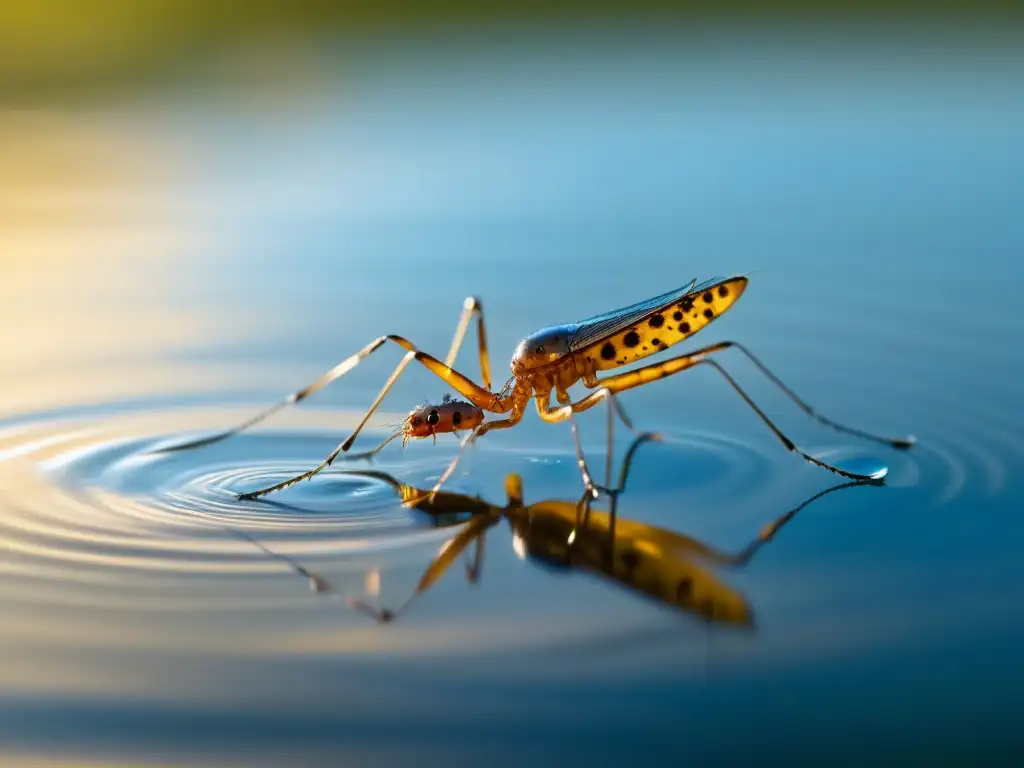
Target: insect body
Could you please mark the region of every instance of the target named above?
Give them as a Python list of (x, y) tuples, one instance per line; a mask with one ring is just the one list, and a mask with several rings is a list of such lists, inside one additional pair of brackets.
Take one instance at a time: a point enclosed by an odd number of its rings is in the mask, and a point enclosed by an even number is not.
[[(516, 347), (510, 363), (512, 377), (500, 392), (492, 392), (482, 309), (478, 299), (467, 298), (445, 363), (419, 349), (401, 335), (380, 336), (309, 386), (229, 432), (177, 447), (188, 448), (220, 440), (252, 425), (286, 405), (297, 402), (354, 368), (359, 362), (390, 340), (407, 351), (354, 431), (327, 458), (320, 468), (329, 466), (340, 453), (348, 451), (366, 423), (405, 368), (416, 360), (481, 410), (506, 417), (481, 423), (463, 440), (460, 452), (435, 486), (435, 491), (454, 470), (463, 447), (489, 431), (510, 428), (519, 423), (532, 399), (542, 420), (549, 423), (563, 422), (607, 399), (615, 408), (614, 395), (704, 364), (719, 372), (787, 448), (812, 463), (852, 479), (873, 479), (841, 468), (806, 454), (781, 432), (714, 358), (725, 350), (736, 349), (748, 358), (805, 413), (837, 430), (904, 449), (914, 444), (913, 438), (887, 439), (839, 424), (815, 412), (743, 346), (733, 341), (722, 341), (668, 359), (600, 379), (596, 374), (631, 364), (661, 352), (694, 335), (730, 309), (746, 290), (748, 277), (713, 278), (698, 285), (695, 280), (678, 289), (647, 300), (574, 323), (544, 328), (524, 338)], [(451, 367), (472, 316), (476, 315), (482, 386)], [(567, 391), (577, 382), (594, 391), (574, 402)], [(632, 427), (621, 410), (615, 407), (624, 422)]]
[(457, 433), (462, 430), (473, 430), (485, 421), (483, 411), (470, 403), (452, 399), (450, 395), (446, 394), (439, 405), (425, 404), (412, 410), (402, 424), (403, 443), (407, 443), (410, 438), (419, 438), (434, 437), (438, 434), (449, 433)]

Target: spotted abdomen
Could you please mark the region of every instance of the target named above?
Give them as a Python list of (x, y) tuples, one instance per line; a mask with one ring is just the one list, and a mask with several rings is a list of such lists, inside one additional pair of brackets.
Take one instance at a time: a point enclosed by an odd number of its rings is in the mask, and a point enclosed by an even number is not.
[(605, 338), (597, 340), (584, 349), (574, 352), (579, 365), (583, 360), (594, 371), (613, 369), (653, 355), (694, 335), (730, 308), (742, 294), (747, 284), (747, 277), (735, 277), (702, 286), (700, 290), (689, 293), (669, 304), (654, 309), (628, 326)]

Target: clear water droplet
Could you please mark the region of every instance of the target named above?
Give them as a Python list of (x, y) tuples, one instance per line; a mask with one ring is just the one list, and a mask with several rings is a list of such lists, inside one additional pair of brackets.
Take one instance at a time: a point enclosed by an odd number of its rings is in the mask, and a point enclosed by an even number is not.
[(869, 457), (857, 457), (843, 460), (838, 466), (842, 470), (859, 475), (868, 477), (874, 480), (882, 480), (888, 473), (888, 466), (878, 459)]

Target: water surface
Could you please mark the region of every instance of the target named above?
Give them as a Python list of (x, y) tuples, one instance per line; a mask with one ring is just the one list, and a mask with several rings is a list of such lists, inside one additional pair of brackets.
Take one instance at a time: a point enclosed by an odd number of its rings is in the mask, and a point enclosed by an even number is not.
[[(815, 59), (812, 45), (751, 50), (740, 43), (686, 49), (655, 38), (609, 57), (601, 41), (564, 48), (545, 41), (437, 56), (382, 46), (344, 57), (341, 76), (278, 106), (223, 104), (188, 91), (94, 115), (6, 117), (5, 135), (19, 137), (18, 189), (2, 231), (6, 278), (0, 290), (4, 400), (0, 424), (0, 743), (10, 760), (72, 756), (255, 764), (400, 762), (616, 762), (640, 756), (721, 762), (771, 754), (859, 761), (866, 755), (997, 758), (1020, 752), (1022, 601), (1022, 318), (1015, 305), (1024, 235), (1021, 59), (1000, 52), (900, 58), (898, 46)], [(401, 506), (385, 482), (331, 472), (262, 501), (239, 502), (232, 495), (313, 467), (348, 433), (401, 356), (387, 347), (330, 388), (245, 434), (190, 453), (151, 454), (152, 448), (230, 426), (305, 384), (380, 333), (399, 333), (443, 357), (465, 296), (482, 297), (496, 382), (523, 334), (659, 294), (696, 277), (751, 272), (744, 300), (686, 347), (730, 338), (744, 342), (804, 398), (829, 417), (882, 435), (916, 434), (918, 446), (904, 453), (833, 432), (805, 417), (737, 353), (720, 361), (799, 445), (816, 456), (887, 463), (887, 485), (839, 490), (812, 503), (746, 566), (719, 575), (752, 605), (756, 627), (742, 630), (667, 610), (595, 577), (554, 572), (517, 557), (506, 525), (489, 532), (481, 582), (467, 584), (461, 562), (396, 622), (381, 627), (334, 596), (313, 594), (294, 563), (329, 579), (341, 592), (394, 607), (404, 601), (443, 542), (455, 532)], [(770, 520), (838, 480), (787, 452), (712, 370), (697, 370), (627, 393), (622, 400), (637, 425), (667, 437), (640, 450), (620, 514), (738, 551)], [(505, 474), (521, 474), (527, 501), (577, 498), (581, 488), (568, 427), (544, 425), (531, 411), (517, 429), (491, 434), (469, 453), (448, 488), (503, 504)], [(372, 468), (428, 488), (454, 456), (456, 440), (389, 446)], [(410, 367), (360, 441), (370, 448), (410, 407), (445, 394), (443, 382)], [(594, 468), (604, 466), (604, 411), (598, 408), (578, 421)], [(55, 177), (30, 158), (51, 156), (55, 146), (69, 153)], [(458, 366), (477, 377), (472, 330)]]

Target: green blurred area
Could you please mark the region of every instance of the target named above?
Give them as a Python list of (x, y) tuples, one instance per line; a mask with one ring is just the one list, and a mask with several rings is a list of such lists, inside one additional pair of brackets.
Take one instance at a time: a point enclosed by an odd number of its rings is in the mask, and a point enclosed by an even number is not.
[(692, 19), (711, 17), (737, 23), (750, 18), (773, 21), (862, 18), (873, 14), (884, 20), (911, 14), (924, 19), (953, 16), (988, 17), (1019, 11), (1020, 3), (955, 1), (895, 5), (874, 0), (829, 8), (802, 2), (664, 2), (637, 0), (628, 3), (590, 2), (556, 3), (524, 0), (514, 3), (467, 2), (452, 0), (416, 3), (376, 2), (252, 0), (80, 0), (0, 0), (0, 95), (8, 102), (91, 97), (131, 90), (201, 69), (206, 60), (236, 49), (265, 51), (272, 60), (277, 42), (286, 41), (293, 48), (314, 40), (343, 46), (346, 41), (447, 29), (466, 30), (476, 25), (530, 24), (541, 29), (581, 23), (613, 23), (624, 20), (685, 24)]

